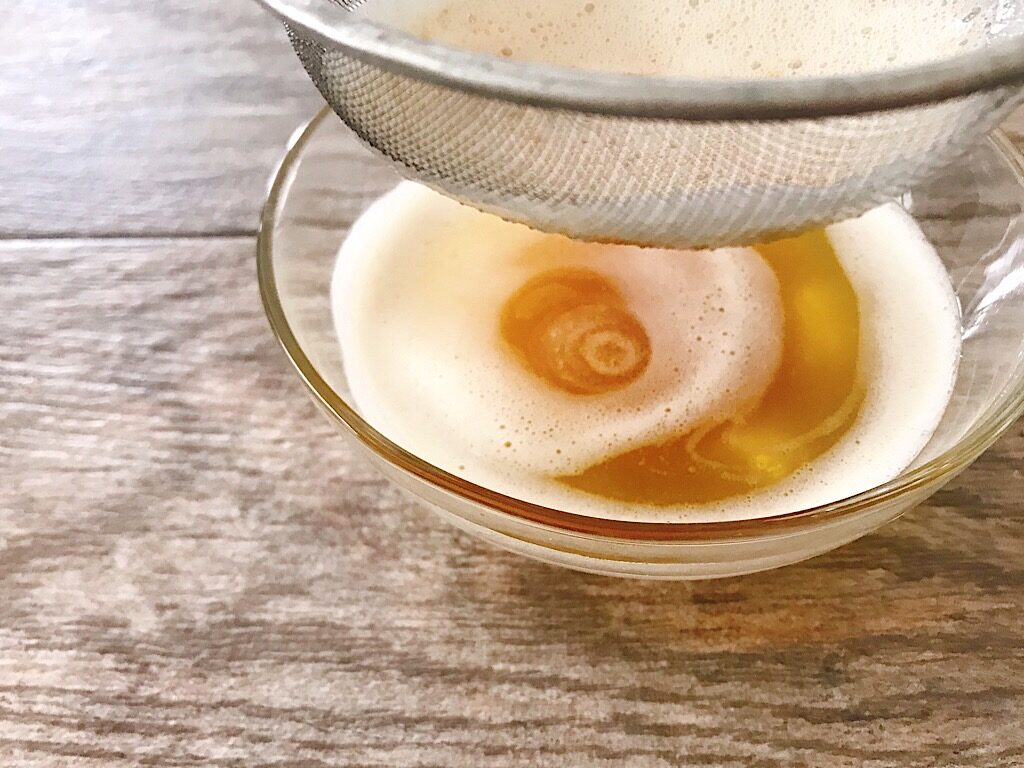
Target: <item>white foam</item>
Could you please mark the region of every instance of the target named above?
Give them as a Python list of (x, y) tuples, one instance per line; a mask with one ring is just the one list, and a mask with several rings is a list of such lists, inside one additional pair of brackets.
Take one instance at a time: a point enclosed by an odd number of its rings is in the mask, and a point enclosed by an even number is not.
[[(665, 521), (769, 516), (841, 498), (892, 478), (915, 458), (937, 426), (951, 391), (960, 347), (957, 305), (941, 262), (906, 212), (892, 205), (827, 230), (859, 298), (862, 321), (860, 357), (867, 395), (856, 423), (830, 451), (781, 483), (749, 496), (701, 506), (651, 507), (624, 504), (577, 492), (554, 479), (635, 447), (681, 433), (709, 418), (722, 419), (765, 388), (778, 362), (782, 323), (775, 276), (755, 251), (742, 249), (682, 253), (621, 246), (576, 245), (565, 255), (538, 260), (523, 257), (544, 235), (461, 205), (407, 181), (361, 216), (340, 252), (332, 287), (334, 317), (353, 399), (368, 421), (398, 444), (443, 469), (509, 495), (594, 516)], [(621, 390), (583, 398), (555, 391), (521, 366), (502, 346), (497, 321), (505, 300), (532, 275), (555, 267), (584, 265), (612, 279), (651, 337), (652, 361), (638, 380)]]
[(973, 0), (917, 0), (908, 3), (889, 0), (838, 0), (810, 2), (781, 2), (774, 0), (430, 0), (373, 0), (359, 10), (370, 17), (444, 43), (499, 56), (595, 70), (708, 78), (759, 78), (820, 75), (884, 70), (943, 58), (981, 46), (991, 36), (1004, 33), (1009, 23), (1018, 26), (1021, 10), (1004, 3)]
[[(574, 474), (613, 454), (687, 431), (715, 415), (731, 414), (763, 392), (776, 370), (781, 349), (782, 317), (774, 274), (753, 249), (687, 253), (605, 245), (576, 246), (564, 239), (567, 249), (533, 260), (522, 257), (530, 245), (552, 237), (491, 217), (407, 181), (375, 204), (354, 227), (340, 257), (334, 280), (335, 317), (346, 360), (346, 373), (356, 401), (383, 433), (401, 435), (401, 444), (434, 454), (442, 441), (445, 468), (473, 465), (504, 476), (506, 488), (517, 476)], [(639, 379), (626, 388), (584, 398), (553, 388), (519, 363), (505, 348), (499, 336), (499, 314), (507, 298), (532, 275), (557, 267), (585, 267), (611, 279), (646, 331), (655, 354)]]

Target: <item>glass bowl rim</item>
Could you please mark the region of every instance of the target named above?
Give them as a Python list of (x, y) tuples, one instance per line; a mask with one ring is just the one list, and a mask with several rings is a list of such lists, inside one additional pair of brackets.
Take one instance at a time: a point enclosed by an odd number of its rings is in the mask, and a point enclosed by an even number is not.
[[(293, 134), (286, 152), (274, 174), (261, 215), (257, 238), (257, 276), (262, 303), (272, 331), (303, 382), (327, 414), (382, 460), (437, 488), (523, 522), (574, 534), (611, 540), (653, 543), (708, 542), (779, 534), (868, 511), (879, 503), (885, 503), (932, 484), (944, 482), (966, 467), (1024, 414), (1024, 376), (968, 430), (960, 440), (933, 459), (882, 484), (843, 499), (775, 516), (737, 520), (694, 522), (658, 522), (626, 521), (591, 517), (524, 501), (476, 484), (441, 469), (397, 445), (375, 429), (328, 384), (305, 353), (289, 323), (279, 293), (274, 268), (274, 233), (279, 209), (288, 192), (290, 176), (303, 155), (303, 150), (332, 110), (326, 106)], [(1005, 160), (1024, 189), (1024, 156), (999, 129), (987, 139)]]
[(784, 119), (845, 115), (910, 107), (965, 96), (975, 92), (1024, 85), (1024, 34), (1013, 34), (975, 50), (938, 60), (901, 68), (848, 75), (765, 80), (688, 79), (592, 71), (505, 59), (432, 42), (395, 28), (357, 17), (335, 0), (257, 0), (294, 31), (326, 48), (338, 49), (359, 60), (389, 72), (461, 91), (526, 105), (616, 116), (703, 121), (734, 119)]

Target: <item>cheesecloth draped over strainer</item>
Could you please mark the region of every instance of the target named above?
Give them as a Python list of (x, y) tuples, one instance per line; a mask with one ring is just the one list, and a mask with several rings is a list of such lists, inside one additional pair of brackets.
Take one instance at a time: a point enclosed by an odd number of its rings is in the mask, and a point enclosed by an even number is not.
[(854, 215), (896, 195), (950, 161), (1000, 121), (1020, 101), (1024, 79), (1024, 1), (987, 0), (1011, 29), (956, 57), (902, 69), (857, 75), (764, 80), (697, 80), (586, 71), (511, 60), (439, 45), (362, 17), (375, 0), (259, 0), (284, 21), (304, 67), (333, 109), (363, 140), (396, 162), (405, 175), (479, 208), (546, 230), (588, 239), (683, 247), (749, 242)]

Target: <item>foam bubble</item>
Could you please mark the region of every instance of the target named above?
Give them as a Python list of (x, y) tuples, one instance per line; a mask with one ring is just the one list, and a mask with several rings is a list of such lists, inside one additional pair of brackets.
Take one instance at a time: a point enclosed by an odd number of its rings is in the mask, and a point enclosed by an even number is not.
[[(509, 495), (600, 517), (670, 521), (762, 517), (826, 503), (891, 479), (918, 455), (939, 422), (952, 389), (959, 352), (959, 316), (955, 297), (939, 258), (909, 215), (893, 204), (826, 230), (859, 300), (861, 321), (860, 367), (866, 393), (857, 420), (833, 448), (780, 483), (747, 496), (699, 506), (645, 507), (599, 498), (572, 489), (554, 479), (642, 445), (648, 445), (730, 415), (760, 395), (773, 376), (780, 352), (782, 320), (775, 276), (756, 252), (746, 249), (684, 252), (586, 244), (536, 232), (464, 206), (406, 181), (362, 215), (341, 250), (332, 285), (333, 311), (353, 400), (369, 422), (394, 441), (437, 466)], [(583, 397), (552, 388), (515, 359), (501, 340), (498, 315), (509, 296), (536, 274), (555, 268), (583, 266), (611, 279), (650, 336), (651, 359), (641, 376), (626, 388)]]

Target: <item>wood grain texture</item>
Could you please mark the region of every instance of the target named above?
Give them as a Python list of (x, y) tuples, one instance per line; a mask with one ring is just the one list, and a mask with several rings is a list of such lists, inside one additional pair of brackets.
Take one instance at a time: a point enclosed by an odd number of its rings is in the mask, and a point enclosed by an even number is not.
[[(268, 172), (284, 139), (316, 102), (275, 26), (244, 2), (135, 4), (114, 0), (48, 4), (16, 0), (0, 24), (0, 234), (0, 339), (0, 766), (7, 768), (243, 767), (340, 766), (478, 768), (513, 766), (1017, 766), (1024, 765), (1024, 523), (1020, 511), (1024, 431), (1019, 425), (931, 502), (867, 538), (805, 564), (739, 579), (689, 585), (630, 582), (566, 572), (490, 549), (432, 520), (360, 464), (308, 401), (266, 326), (257, 297), (251, 231)], [(40, 240), (49, 235), (101, 236), (90, 239)]]
[(254, 232), (267, 178), (299, 117), (310, 114), (322, 101), (292, 53), (283, 28), (250, 0), (219, 0), (210, 3), (167, 0), (140, 3), (133, 0), (7, 0), (0, 28), (0, 173), (5, 188), (0, 213), (0, 236), (43, 236), (141, 234), (229, 234)]

